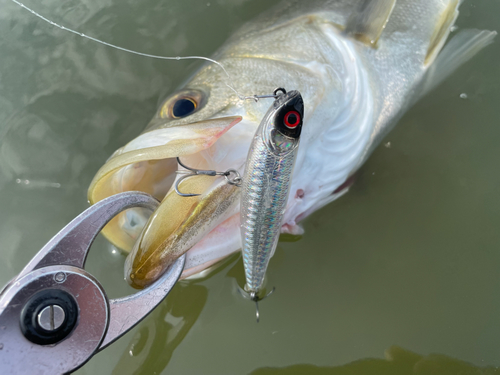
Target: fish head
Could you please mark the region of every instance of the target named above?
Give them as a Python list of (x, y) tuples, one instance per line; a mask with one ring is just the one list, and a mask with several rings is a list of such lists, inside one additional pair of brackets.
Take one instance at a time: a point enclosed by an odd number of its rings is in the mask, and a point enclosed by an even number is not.
[(152, 216), (147, 210), (140, 208), (130, 209), (118, 215), (104, 228), (103, 233), (112, 244), (126, 251), (131, 252), (126, 263), (125, 275), (132, 286), (140, 288), (153, 283), (174, 260), (187, 251), (208, 233), (231, 216), (236, 216), (239, 199), (238, 187), (233, 184), (228, 184), (225, 177), (197, 176), (185, 179), (178, 187), (184, 192), (199, 195), (191, 197), (180, 197), (173, 188), (177, 170), (181, 169), (176, 160), (177, 156), (187, 166), (198, 169), (224, 171), (232, 168), (242, 173), (251, 140), (259, 123), (271, 103), (270, 99), (263, 103), (240, 99), (228, 85), (228, 79), (225, 72), (213, 65), (206, 65), (188, 83), (164, 100), (153, 118), (141, 134), (113, 154), (97, 173), (89, 188), (88, 197), (91, 204), (118, 193), (126, 191), (142, 191), (152, 195), (161, 201), (161, 205)]

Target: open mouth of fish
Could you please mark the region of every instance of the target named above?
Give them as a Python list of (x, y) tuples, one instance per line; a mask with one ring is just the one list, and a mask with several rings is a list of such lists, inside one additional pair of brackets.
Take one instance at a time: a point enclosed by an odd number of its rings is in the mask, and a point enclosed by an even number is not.
[[(149, 193), (162, 202), (153, 214), (144, 209), (138, 208), (128, 210), (115, 217), (104, 229), (104, 234), (115, 246), (130, 252), (125, 265), (125, 275), (131, 285), (138, 288), (144, 287), (155, 281), (173, 261), (189, 250), (183, 278), (198, 273), (214, 264), (239, 248), (239, 187), (227, 183), (224, 176), (195, 176), (183, 180), (179, 187), (184, 192), (201, 195), (190, 197), (181, 197), (174, 191), (173, 184), (177, 176), (176, 171), (180, 168), (175, 157), (180, 157), (185, 164), (200, 169), (217, 169), (230, 159), (237, 163), (227, 167), (241, 170), (248, 150), (248, 142), (238, 143), (234, 136), (221, 139), (232, 128), (243, 121), (241, 116), (227, 116), (183, 125), (152, 130), (143, 134), (115, 152), (105, 165), (99, 170), (89, 189), (89, 199), (92, 204), (111, 195), (126, 191), (140, 191)], [(218, 140), (223, 143), (234, 142), (232, 149), (214, 146)], [(238, 157), (229, 157), (232, 151)]]

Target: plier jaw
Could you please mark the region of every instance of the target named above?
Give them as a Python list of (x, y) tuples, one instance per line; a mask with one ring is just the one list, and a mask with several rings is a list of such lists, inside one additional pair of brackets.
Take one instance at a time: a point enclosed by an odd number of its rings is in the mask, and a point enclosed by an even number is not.
[(47, 374), (62, 374), (76, 370), (98, 352), (116, 340), (142, 320), (166, 297), (181, 275), (185, 264), (185, 255), (179, 258), (158, 281), (145, 289), (124, 298), (108, 299), (105, 290), (95, 278), (84, 269), (86, 257), (95, 238), (106, 224), (119, 213), (129, 208), (140, 207), (155, 210), (160, 203), (152, 196), (139, 192), (125, 192), (105, 199), (92, 206), (73, 220), (49, 241), (14, 279), (9, 282), (0, 294), (0, 366), (2, 372), (16, 374), (32, 373)]

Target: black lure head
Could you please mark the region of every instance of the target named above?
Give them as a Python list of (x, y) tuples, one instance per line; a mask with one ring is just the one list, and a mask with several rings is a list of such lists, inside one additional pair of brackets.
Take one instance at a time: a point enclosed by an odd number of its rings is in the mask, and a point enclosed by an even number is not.
[(304, 110), (304, 106), (302, 96), (298, 91), (294, 90), (287, 92), (283, 89), (277, 89), (274, 93), (283, 92), (276, 99), (274, 103), (274, 107), (277, 111), (274, 117), (274, 124), (276, 129), (282, 134), (288, 137), (296, 139), (300, 137), (303, 122)]

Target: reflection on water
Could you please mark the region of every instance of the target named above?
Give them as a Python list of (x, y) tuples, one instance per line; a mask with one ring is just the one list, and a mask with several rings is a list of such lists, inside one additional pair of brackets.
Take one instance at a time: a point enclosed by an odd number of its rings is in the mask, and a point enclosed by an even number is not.
[[(289, 371), (323, 369), (342, 374), (385, 374), (400, 363), (399, 375), (412, 366), (429, 375), (441, 368), (439, 374), (490, 373), (500, 364), (500, 269), (499, 128), (500, 47), (497, 41), (465, 65), (406, 114), (380, 147), (363, 167), (349, 194), (306, 219), (304, 236), (295, 242), (281, 241), (269, 269), (268, 286), (276, 286), (276, 293), (261, 303), (261, 322), (256, 325), (254, 305), (237, 294), (236, 284), (243, 285), (242, 261), (235, 261), (206, 279), (176, 286), (167, 300), (136, 328), (87, 363), (78, 374), (140, 373), (209, 374), (236, 374)], [(159, 62), (110, 50), (48, 26), (7, 0), (0, 1), (0, 284), (6, 283), (62, 227), (87, 207), (86, 190), (94, 174), (114, 150), (136, 136), (155, 112), (158, 102), (189, 76), (199, 63)], [(155, 54), (174, 55), (210, 55), (239, 25), (272, 4), (267, 0), (161, 1), (82, 0), (78, 1), (25, 1), (29, 5), (58, 22), (119, 45)], [(112, 298), (130, 291), (123, 277), (123, 257), (98, 238), (88, 258), (89, 269), (104, 285)], [(457, 27), (499, 30), (500, 2), (464, 1)], [(393, 343), (424, 356), (392, 349), (392, 361), (380, 356)], [(425, 353), (443, 353), (446, 357)]]
[[(205, 286), (198, 284), (202, 279), (180, 281), (172, 290), (165, 301), (161, 304), (135, 329), (135, 333), (115, 366), (112, 371), (115, 374), (159, 374), (166, 368), (177, 347), (184, 339), (198, 319), (206, 303), (208, 295), (208, 290)], [(224, 273), (228, 267), (227, 277), (233, 274), (238, 278), (238, 283), (244, 283), (244, 277), (240, 281), (242, 262), (233, 265), (240, 255), (233, 255), (219, 266), (209, 277)]]
[(186, 282), (180, 282), (171, 292), (167, 300), (155, 309), (148, 318), (139, 328), (113, 370), (114, 374), (145, 374), (161, 373), (167, 366), (175, 350), (187, 334), (199, 316), (207, 299), (208, 291), (206, 287)]
[(284, 368), (262, 368), (251, 372), (251, 375), (301, 375), (305, 374), (312, 375), (406, 375), (487, 375), (500, 374), (500, 369), (492, 367), (478, 367), (463, 361), (458, 360), (444, 355), (434, 354), (422, 356), (412, 352), (396, 346), (393, 346), (385, 351), (385, 359), (365, 359), (356, 361), (342, 366), (334, 367), (323, 367), (305, 364), (289, 366)]

